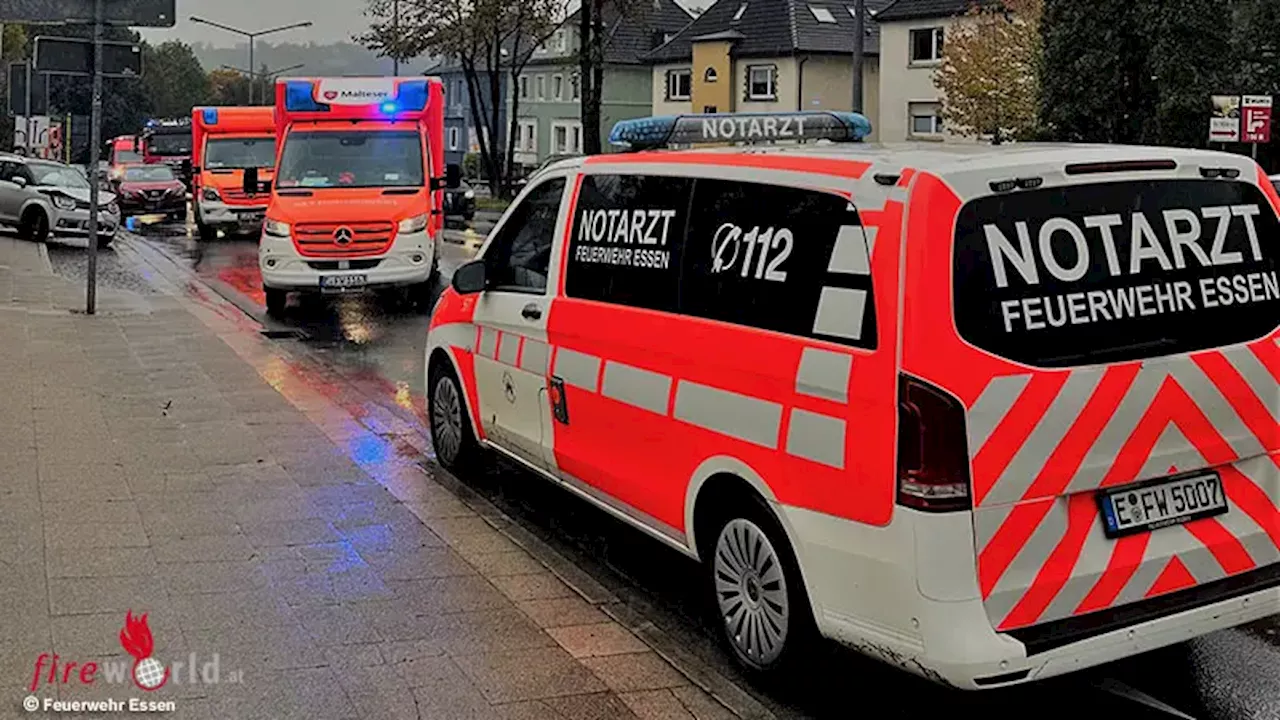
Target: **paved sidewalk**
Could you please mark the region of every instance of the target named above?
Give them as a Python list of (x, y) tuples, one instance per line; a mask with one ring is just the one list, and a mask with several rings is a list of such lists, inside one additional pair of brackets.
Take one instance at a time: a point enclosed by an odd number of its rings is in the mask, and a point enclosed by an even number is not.
[[(80, 315), (84, 290), (52, 275), (37, 246), (0, 236), (0, 593), (0, 718), (24, 717), (23, 698), (175, 700), (175, 717), (216, 719), (435, 718), (729, 718), (729, 712), (503, 533), (499, 521), (479, 514), (421, 469), (420, 449), (390, 446), (315, 385), (301, 382), (246, 319), (177, 294), (138, 295), (103, 290), (97, 317)], [(169, 683), (152, 694), (109, 679), (107, 667), (133, 664), (118, 639), (129, 611), (148, 614), (155, 658), (174, 667)], [(57, 654), (60, 663), (51, 683), (47, 657), (35, 692), (29, 691), (41, 653)], [(93, 684), (82, 684), (80, 669), (91, 661), (100, 669)]]

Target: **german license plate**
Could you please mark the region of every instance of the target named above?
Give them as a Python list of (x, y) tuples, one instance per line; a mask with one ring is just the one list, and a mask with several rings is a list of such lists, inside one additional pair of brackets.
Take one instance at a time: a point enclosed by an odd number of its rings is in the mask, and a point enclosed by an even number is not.
[(342, 275), (325, 275), (320, 278), (320, 284), (321, 288), (332, 289), (347, 289), (361, 287), (367, 285), (367, 276), (364, 274), (344, 274)]
[(252, 212), (248, 213), (244, 213), (240, 214), (239, 219), (242, 224), (249, 225), (262, 223), (264, 218), (264, 213), (260, 212)]
[(1106, 537), (1115, 538), (1222, 514), (1228, 512), (1228, 504), (1220, 477), (1216, 472), (1201, 473), (1100, 492), (1098, 496), (1104, 521), (1104, 529)]

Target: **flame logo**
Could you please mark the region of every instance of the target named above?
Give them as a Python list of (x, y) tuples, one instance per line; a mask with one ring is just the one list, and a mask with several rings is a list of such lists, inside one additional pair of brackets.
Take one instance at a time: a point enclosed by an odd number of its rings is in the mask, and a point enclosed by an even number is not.
[(121, 631), (119, 636), (123, 649), (137, 660), (141, 660), (150, 656), (154, 648), (154, 640), (147, 621), (147, 614), (143, 614), (140, 619), (134, 619), (131, 610), (127, 612), (125, 626)]

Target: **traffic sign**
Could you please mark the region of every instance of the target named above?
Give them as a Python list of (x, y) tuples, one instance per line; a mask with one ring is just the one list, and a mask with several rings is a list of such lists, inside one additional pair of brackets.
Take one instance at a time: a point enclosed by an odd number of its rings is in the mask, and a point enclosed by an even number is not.
[(1269, 143), (1271, 134), (1272, 108), (1272, 96), (1251, 96), (1245, 95), (1242, 99), (1242, 120), (1241, 141), (1248, 143)]
[[(87, 76), (92, 74), (93, 68), (94, 46), (91, 40), (75, 38), (37, 36), (35, 40), (34, 67), (35, 72)], [(113, 41), (102, 41), (103, 65), (101, 69), (103, 77), (140, 77), (142, 73), (142, 52), (140, 46), (132, 43)]]
[[(23, 62), (14, 62), (9, 64), (8, 101), (8, 113), (13, 116), (27, 115), (26, 108), (27, 99), (26, 94), (27, 64)], [(48, 76), (40, 73), (32, 73), (31, 114), (38, 116), (47, 114), (48, 86)]]
[[(68, 23), (92, 23), (95, 17), (95, 0), (0, 0), (0, 22), (59, 24)], [(104, 0), (104, 23), (111, 25), (157, 27), (173, 27), (176, 22), (176, 0)]]
[(1240, 96), (1211, 95), (1212, 108), (1209, 131), (1209, 142), (1238, 142), (1240, 138)]

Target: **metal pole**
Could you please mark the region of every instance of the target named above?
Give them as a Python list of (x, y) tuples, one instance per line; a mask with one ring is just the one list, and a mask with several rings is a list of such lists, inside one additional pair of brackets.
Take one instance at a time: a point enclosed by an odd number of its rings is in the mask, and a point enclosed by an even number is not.
[[(96, 176), (100, 153), (103, 80), (102, 76), (103, 46), (104, 0), (95, 0), (95, 17), (93, 33), (94, 61), (92, 72), (92, 94), (89, 165), (92, 173)], [(88, 232), (88, 249), (86, 313), (93, 316), (96, 311), (96, 287), (99, 209), (99, 185), (95, 178), (90, 183), (90, 192)]]
[(1252, 158), (1256, 163), (1258, 154), (1258, 143), (1254, 142), (1256, 143), (1252, 143), (1252, 148), (1251, 152), (1252, 154)]
[(29, 157), (34, 146), (31, 138), (33, 122), (32, 121), (32, 110), (33, 74), (32, 70), (33, 58), (28, 58), (26, 65), (25, 111), (25, 155)]
[(400, 61), (398, 56), (399, 50), (400, 31), (399, 26), (399, 9), (400, 5), (399, 0), (393, 0), (393, 41), (394, 45), (393, 50), (393, 75), (398, 77)]
[(249, 63), (248, 65), (249, 79), (249, 95), (248, 104), (253, 106), (255, 96), (256, 70), (254, 64), (254, 35), (248, 34), (248, 41)]
[(865, 0), (855, 0), (853, 7), (854, 13), (853, 34), (853, 56), (852, 105), (851, 109), (855, 112), (863, 112), (863, 102), (864, 98), (863, 81), (865, 27)]

